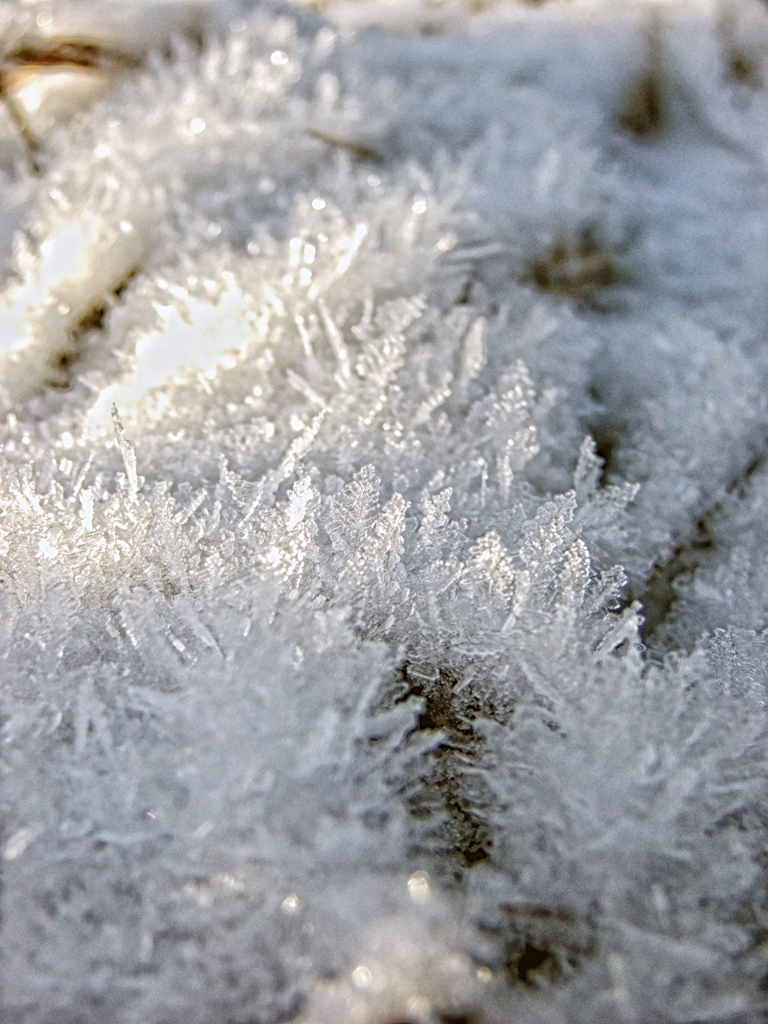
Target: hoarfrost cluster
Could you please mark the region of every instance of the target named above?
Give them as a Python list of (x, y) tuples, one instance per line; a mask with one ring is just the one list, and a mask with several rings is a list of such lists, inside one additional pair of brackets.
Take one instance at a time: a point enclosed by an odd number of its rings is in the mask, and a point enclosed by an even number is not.
[(0, 75), (0, 522), (2, 1019), (10, 1024), (278, 1024), (490, 1024), (494, 1022), (758, 1022), (768, 1014), (768, 813), (766, 504), (768, 500), (768, 9), (757, 0), (551, 0), (547, 3), (332, 0), (293, 7), (226, 0), (3, 0)]

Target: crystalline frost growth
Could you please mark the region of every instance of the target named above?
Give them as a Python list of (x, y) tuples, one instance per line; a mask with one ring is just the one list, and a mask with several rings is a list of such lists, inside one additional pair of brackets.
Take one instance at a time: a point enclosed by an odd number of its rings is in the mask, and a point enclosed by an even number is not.
[[(7, 1022), (362, 1022), (762, 1021), (766, 1011), (766, 701), (764, 539), (765, 390), (763, 260), (768, 222), (765, 157), (768, 17), (757, 2), (474, 4), (328, 3), (288, 11), (229, 2), (146, 2), (127, 4), (5, 3), (0, 224), (4, 281), (0, 304), (0, 602), (2, 770), (1, 1013)], [(44, 69), (60, 68), (56, 99), (24, 132), (21, 120)], [(102, 97), (89, 106), (64, 74), (80, 73), (104, 77)]]

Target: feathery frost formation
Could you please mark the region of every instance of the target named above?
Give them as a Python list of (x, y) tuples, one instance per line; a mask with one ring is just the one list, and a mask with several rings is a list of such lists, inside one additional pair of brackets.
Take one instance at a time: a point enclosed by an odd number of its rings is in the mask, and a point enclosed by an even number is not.
[(543, 4), (338, 0), (290, 8), (223, 0), (6, 1), (0, 4), (0, 275), (1, 996), (7, 1024), (438, 1024), (720, 1022), (755, 1024), (768, 1016), (768, 694), (767, 451), (768, 11), (758, 0), (553, 0)]

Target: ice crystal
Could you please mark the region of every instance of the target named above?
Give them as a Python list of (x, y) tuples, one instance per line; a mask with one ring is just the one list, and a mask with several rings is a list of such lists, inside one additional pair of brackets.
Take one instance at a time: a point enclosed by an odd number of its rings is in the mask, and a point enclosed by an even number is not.
[(295, 7), (230, 0), (2, 1), (0, 78), (0, 640), (2, 1020), (12, 1022), (395, 1024), (756, 1021), (765, 1019), (768, 793), (765, 542), (765, 253), (768, 234), (765, 93), (768, 19), (758, 0), (463, 2), (309, 0)]

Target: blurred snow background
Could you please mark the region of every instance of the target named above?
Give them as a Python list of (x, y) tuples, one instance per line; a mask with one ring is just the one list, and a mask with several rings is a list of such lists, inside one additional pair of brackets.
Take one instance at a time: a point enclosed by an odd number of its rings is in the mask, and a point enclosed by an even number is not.
[(7, 1024), (273, 1024), (485, 1024), (489, 1022), (759, 1022), (768, 1018), (767, 508), (768, 496), (768, 8), (759, 0), (338, 0), (263, 5), (234, 0), (0, 2), (0, 504), (0, 751), (0, 1008)]

